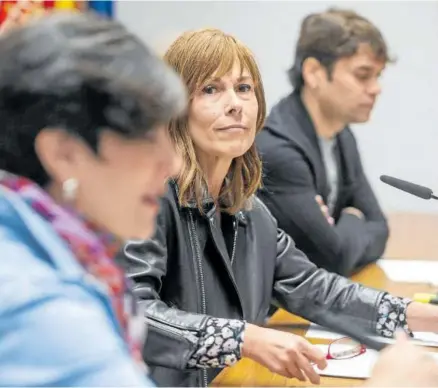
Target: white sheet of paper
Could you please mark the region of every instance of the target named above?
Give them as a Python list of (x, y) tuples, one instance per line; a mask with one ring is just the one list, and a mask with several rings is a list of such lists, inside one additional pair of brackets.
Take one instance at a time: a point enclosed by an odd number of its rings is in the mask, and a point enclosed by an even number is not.
[(438, 261), (412, 260), (381, 259), (377, 262), (377, 264), (385, 273), (390, 280), (398, 282), (421, 283), (427, 283), (435, 285), (438, 285)]
[[(367, 350), (366, 352), (354, 358), (343, 360), (327, 360), (328, 367), (322, 371), (315, 367), (315, 370), (322, 376), (365, 379), (370, 377), (374, 365), (378, 358), (378, 352), (371, 350)], [(328, 345), (316, 345), (324, 352), (326, 353), (328, 349)], [(430, 353), (438, 362), (438, 353)]]
[[(315, 338), (333, 340), (343, 337), (343, 335), (338, 333), (328, 331), (321, 329), (320, 331), (321, 326), (316, 324), (312, 323), (309, 328), (305, 336), (308, 338)], [(421, 346), (438, 347), (438, 334), (427, 332), (413, 332), (414, 336), (413, 343)], [(375, 336), (379, 339), (392, 344), (394, 340)]]
[(334, 340), (343, 337), (343, 335), (338, 333), (324, 330), (321, 326), (314, 323), (311, 323), (308, 330), (307, 331), (305, 337), (310, 338), (326, 339), (330, 340)]

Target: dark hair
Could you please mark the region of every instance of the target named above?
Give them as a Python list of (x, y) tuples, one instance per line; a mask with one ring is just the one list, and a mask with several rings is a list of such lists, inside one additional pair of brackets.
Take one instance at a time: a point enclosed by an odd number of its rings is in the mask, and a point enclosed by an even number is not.
[(367, 19), (361, 16), (354, 11), (331, 8), (324, 12), (311, 14), (304, 18), (301, 25), (299, 38), (297, 43), (294, 63), (288, 72), (289, 79), (293, 87), (298, 90), (303, 86), (304, 82), (302, 75), (302, 65), (305, 59), (312, 57), (318, 60), (327, 70), (330, 77), (333, 66), (340, 58), (351, 56), (355, 54), (362, 43), (368, 43), (378, 59), (388, 62), (394, 61), (389, 56), (387, 44), (378, 28)]
[(34, 141), (39, 132), (45, 128), (60, 128), (83, 139), (97, 152), (99, 135), (102, 130), (112, 130), (125, 137), (136, 138), (142, 137), (160, 123), (166, 123), (185, 109), (187, 100), (185, 88), (176, 73), (137, 38), (126, 30), (121, 24), (92, 14), (60, 12), (44, 17), (25, 26), (10, 31), (0, 37), (0, 169), (29, 178), (41, 185), (48, 183), (49, 179), (35, 152)]

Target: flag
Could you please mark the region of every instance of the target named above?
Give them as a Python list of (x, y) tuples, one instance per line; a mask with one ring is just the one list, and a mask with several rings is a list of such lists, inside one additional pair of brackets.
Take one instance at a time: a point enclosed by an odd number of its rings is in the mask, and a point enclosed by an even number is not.
[[(91, 0), (87, 1), (81, 0), (45, 0), (41, 1), (41, 5), (47, 9), (64, 10), (68, 11), (71, 10), (91, 10), (101, 15), (111, 18), (113, 18), (114, 14), (114, 0)], [(4, 21), (7, 15), (8, 11), (10, 7), (15, 5), (19, 0), (0, 0), (0, 24)]]
[[(52, 7), (58, 10), (73, 10), (77, 8), (77, 1), (73, 0), (57, 0), (48, 3), (54, 3)], [(50, 7), (51, 9), (50, 5), (48, 8)]]
[(2, 0), (4, 1), (0, 1), (0, 24), (5, 20), (7, 15), (8, 11), (9, 8), (17, 3), (17, 0)]
[(83, 5), (84, 1), (76, 0), (46, 0), (42, 2), (44, 7), (44, 8), (48, 9), (63, 10), (81, 10), (84, 8)]
[(114, 1), (112, 0), (89, 0), (88, 3), (88, 8), (92, 10), (93, 10), (101, 15), (111, 18), (114, 16)]

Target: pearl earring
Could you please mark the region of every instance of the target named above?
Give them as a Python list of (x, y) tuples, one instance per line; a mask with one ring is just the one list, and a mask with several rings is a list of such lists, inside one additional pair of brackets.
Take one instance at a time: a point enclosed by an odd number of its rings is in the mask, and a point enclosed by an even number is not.
[(63, 182), (62, 187), (63, 197), (65, 201), (70, 202), (74, 201), (76, 199), (77, 191), (79, 184), (76, 178), (69, 178)]

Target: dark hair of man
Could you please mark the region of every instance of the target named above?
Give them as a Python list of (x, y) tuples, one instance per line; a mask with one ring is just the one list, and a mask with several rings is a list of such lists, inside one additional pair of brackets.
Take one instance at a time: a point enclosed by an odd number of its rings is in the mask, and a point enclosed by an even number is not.
[(318, 60), (327, 70), (328, 75), (330, 78), (335, 62), (341, 58), (352, 56), (358, 51), (360, 45), (364, 43), (369, 45), (377, 58), (386, 63), (394, 61), (389, 56), (387, 44), (378, 28), (367, 19), (352, 11), (332, 8), (324, 12), (311, 14), (304, 18), (302, 22), (299, 37), (296, 48), (295, 59), (293, 66), (288, 70), (288, 77), (295, 90), (301, 89), (303, 85), (302, 70), (302, 64), (307, 58), (312, 57)]

